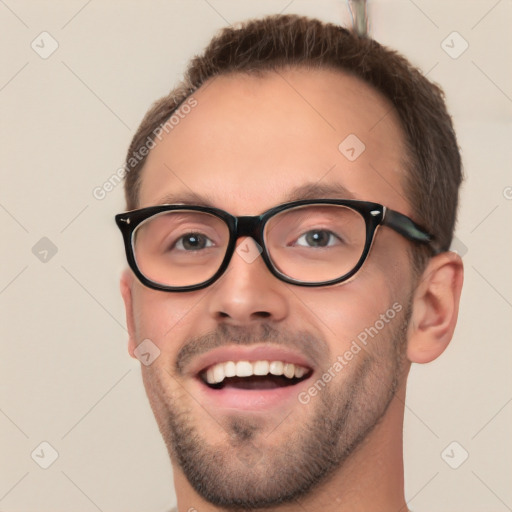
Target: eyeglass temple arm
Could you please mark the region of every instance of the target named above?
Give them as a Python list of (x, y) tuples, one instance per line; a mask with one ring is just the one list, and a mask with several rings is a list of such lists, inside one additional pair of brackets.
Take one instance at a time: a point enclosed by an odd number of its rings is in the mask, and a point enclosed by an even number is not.
[(430, 245), (430, 246), (436, 254), (443, 252), (436, 242), (433, 236), (426, 232), (408, 217), (396, 211), (386, 208), (384, 214), (382, 224), (389, 227), (409, 240)]

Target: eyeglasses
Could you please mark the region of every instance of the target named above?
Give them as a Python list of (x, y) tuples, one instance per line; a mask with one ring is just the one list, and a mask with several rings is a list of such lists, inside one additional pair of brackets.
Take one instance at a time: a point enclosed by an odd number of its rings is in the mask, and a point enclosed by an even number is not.
[(152, 289), (175, 292), (197, 290), (207, 287), (217, 280), (227, 269), (240, 237), (252, 237), (261, 248), (261, 257), (272, 274), (282, 281), (299, 286), (325, 286), (340, 283), (349, 279), (362, 267), (369, 253), (378, 227), (386, 226), (413, 242), (429, 245), (434, 253), (438, 252), (433, 237), (406, 216), (377, 203), (354, 200), (322, 199), (294, 201), (277, 206), (257, 216), (236, 217), (220, 209), (210, 207), (183, 205), (158, 205), (116, 215), (115, 220), (123, 235), (127, 259), (130, 267), (141, 282)]

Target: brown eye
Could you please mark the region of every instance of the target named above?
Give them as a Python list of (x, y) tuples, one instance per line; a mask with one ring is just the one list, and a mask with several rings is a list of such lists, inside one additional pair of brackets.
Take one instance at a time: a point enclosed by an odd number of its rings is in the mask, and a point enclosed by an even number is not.
[(203, 249), (207, 247), (211, 247), (213, 244), (209, 238), (199, 233), (190, 233), (181, 237), (180, 237), (173, 247), (179, 250), (192, 251)]
[(311, 247), (324, 247), (335, 244), (334, 238), (339, 238), (330, 231), (324, 230), (311, 230), (301, 236), (297, 240), (297, 245)]

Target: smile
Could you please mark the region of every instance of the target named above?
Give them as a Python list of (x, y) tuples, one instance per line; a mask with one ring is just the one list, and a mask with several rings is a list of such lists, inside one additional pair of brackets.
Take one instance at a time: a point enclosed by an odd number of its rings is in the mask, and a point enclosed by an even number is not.
[(200, 359), (195, 365), (196, 369), (195, 374), (205, 406), (212, 405), (217, 409), (259, 410), (282, 406), (296, 399), (305, 383), (313, 374), (313, 366), (300, 355), (279, 347), (260, 346), (250, 349), (239, 347), (215, 349)]
[(215, 364), (207, 369), (206, 372), (202, 372), (201, 377), (209, 386), (220, 389), (225, 386), (233, 386), (248, 389), (266, 389), (288, 385), (293, 385), (300, 381), (310, 370), (305, 367), (277, 360), (273, 361), (260, 360), (255, 362), (247, 361), (229, 361)]

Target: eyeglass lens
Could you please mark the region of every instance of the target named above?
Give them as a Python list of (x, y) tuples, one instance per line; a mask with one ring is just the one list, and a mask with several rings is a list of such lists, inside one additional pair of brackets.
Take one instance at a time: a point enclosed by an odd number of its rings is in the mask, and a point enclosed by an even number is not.
[[(343, 276), (355, 267), (364, 251), (366, 236), (366, 225), (363, 216), (349, 207), (337, 205), (306, 205), (285, 210), (271, 217), (264, 226), (263, 239), (272, 265), (282, 274), (295, 280), (307, 283), (326, 282)], [(225, 257), (230, 237), (229, 229), (224, 220), (210, 213), (187, 210), (177, 210), (157, 214), (145, 220), (134, 231), (132, 241), (136, 263), (141, 273), (150, 280), (161, 285), (177, 287), (195, 285), (206, 281), (217, 273)]]

